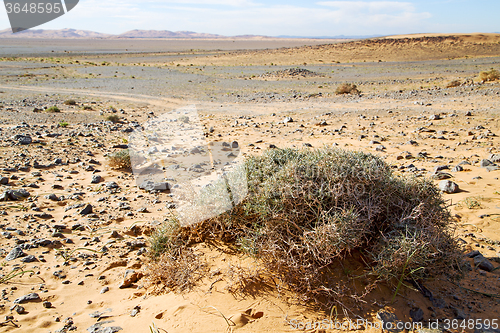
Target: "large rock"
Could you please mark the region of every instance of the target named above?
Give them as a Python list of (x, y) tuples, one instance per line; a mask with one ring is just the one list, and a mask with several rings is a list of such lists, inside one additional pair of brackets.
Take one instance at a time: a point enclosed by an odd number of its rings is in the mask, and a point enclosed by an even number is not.
[(17, 190), (8, 190), (0, 194), (0, 201), (14, 201), (23, 200), (29, 197), (30, 193), (24, 189), (19, 189)]
[(443, 180), (439, 182), (439, 189), (444, 192), (449, 194), (456, 193), (459, 191), (459, 186), (455, 183), (449, 180)]

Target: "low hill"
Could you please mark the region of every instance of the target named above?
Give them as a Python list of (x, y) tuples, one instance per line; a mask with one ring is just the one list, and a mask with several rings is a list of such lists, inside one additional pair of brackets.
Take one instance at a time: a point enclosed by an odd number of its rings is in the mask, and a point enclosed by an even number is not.
[(481, 57), (500, 56), (500, 34), (486, 34), (477, 33), (473, 34), (463, 34), (441, 35), (437, 34), (393, 36), (341, 42), (341, 43), (278, 49), (272, 50), (246, 51), (238, 51), (199, 60), (199, 64), (262, 64), (269, 63), (271, 58), (274, 64), (283, 65), (300, 65), (304, 63), (311, 64), (331, 63), (394, 61), (415, 61), (449, 59), (469, 57)]
[(113, 35), (96, 32), (84, 30), (68, 29), (54, 30), (32, 29), (22, 31), (14, 34), (9, 27), (8, 29), (0, 30), (0, 38), (46, 38), (50, 39), (54, 38), (107, 38)]

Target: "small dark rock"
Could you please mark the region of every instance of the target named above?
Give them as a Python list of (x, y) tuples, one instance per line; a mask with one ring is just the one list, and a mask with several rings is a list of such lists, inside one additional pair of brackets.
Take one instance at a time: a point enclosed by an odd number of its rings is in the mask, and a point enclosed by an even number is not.
[(161, 191), (170, 190), (170, 184), (166, 182), (162, 182), (156, 183), (150, 180), (148, 180), (143, 182), (137, 186), (141, 189), (148, 191), (159, 190)]
[(54, 201), (58, 201), (58, 197), (54, 194), (52, 193), (50, 194), (45, 196), (45, 200), (46, 199)]
[(36, 257), (33, 255), (29, 255), (25, 257), (20, 260), (21, 262), (25, 263), (29, 263), (37, 261)]
[(418, 308), (414, 308), (410, 310), (410, 317), (411, 317), (413, 322), (422, 322), (424, 319), (424, 313), (422, 309)]
[(39, 295), (36, 293), (32, 293), (25, 295), (14, 300), (14, 304), (21, 304), (30, 302), (39, 301), (40, 299)]
[(480, 167), (481, 167), (485, 168), (489, 166), (493, 166), (494, 164), (493, 162), (487, 159), (482, 159), (480, 163)]
[(114, 189), (119, 188), (118, 184), (116, 182), (112, 181), (108, 182), (106, 182), (105, 185), (108, 189)]
[(493, 271), (494, 267), (492, 263), (486, 258), (481, 254), (479, 254), (473, 257), (475, 266), (485, 271), (489, 272)]
[(33, 141), (30, 135), (25, 135), (17, 134), (19, 135), (15, 135), (12, 139), (22, 145), (27, 145), (32, 143)]
[(65, 271), (59, 270), (54, 272), (53, 273), (54, 276), (59, 278), (62, 279), (66, 278), (66, 274), (63, 272)]
[(26, 255), (22, 250), (20, 247), (14, 247), (5, 258), (6, 261), (11, 261), (16, 259), (20, 257), (26, 256)]
[(478, 250), (474, 250), (464, 255), (467, 256), (465, 257), (472, 258), (476, 256), (481, 255), (481, 254)]
[(93, 210), (93, 206), (91, 204), (87, 204), (79, 213), (81, 215), (86, 215), (91, 214)]
[(100, 182), (101, 182), (102, 178), (100, 175), (94, 174), (96, 175), (93, 175), (91, 180), (91, 184), (96, 184)]

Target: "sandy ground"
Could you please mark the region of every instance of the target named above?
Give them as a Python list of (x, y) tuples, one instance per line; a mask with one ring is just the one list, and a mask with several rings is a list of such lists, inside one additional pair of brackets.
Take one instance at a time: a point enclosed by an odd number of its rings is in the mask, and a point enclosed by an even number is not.
[[(292, 290), (278, 290), (273, 286), (259, 285), (245, 293), (231, 293), (238, 281), (216, 273), (247, 264), (250, 260), (201, 243), (197, 247), (210, 261), (210, 274), (191, 291), (156, 295), (147, 286), (147, 277), (130, 280), (131, 272), (148, 274), (148, 236), (170, 213), (171, 199), (167, 193), (150, 193), (137, 188), (131, 173), (109, 168), (105, 156), (128, 142), (128, 130), (152, 118), (194, 103), (207, 130), (207, 141), (239, 142), (243, 156), (260, 153), (270, 145), (293, 147), (335, 145), (346, 149), (363, 150), (383, 157), (399, 174), (414, 174), (420, 177), (433, 177), (437, 166), (461, 189), (456, 193), (444, 194), (456, 219), (457, 233), (467, 252), (478, 249), (492, 266), (488, 269), (475, 267), (474, 259), (466, 258), (471, 268), (459, 284), (440, 279), (423, 282), (428, 293), (404, 287), (392, 303), (393, 288), (380, 284), (359, 307), (345, 310), (352, 320), (362, 318), (377, 323), (377, 311), (394, 312), (400, 321), (411, 322), (411, 311), (422, 309), (424, 326), (436, 320), (499, 319), (500, 261), (500, 210), (499, 170), (493, 165), (500, 163), (499, 148), (500, 82), (480, 83), (477, 78), (479, 71), (497, 67), (500, 55), (496, 35), (483, 37), (474, 35), (438, 40), (410, 39), (391, 44), (378, 40), (346, 43), (333, 59), (342, 59), (342, 64), (318, 62), (334, 46), (196, 55), (134, 54), (102, 58), (66, 57), (47, 59), (4, 59), (0, 64), (0, 171), (2, 192), (24, 188), (30, 195), (26, 200), (0, 202), (1, 272), (4, 277), (15, 268), (29, 272), (1, 283), (0, 319), (2, 332), (110, 332), (148, 332), (153, 324), (167, 332), (294, 332), (335, 332), (343, 330), (307, 329), (307, 323), (318, 320), (347, 321), (341, 309), (321, 310), (296, 300)], [(345, 82), (357, 83), (363, 94), (348, 96), (334, 95), (336, 86)], [(281, 74), (294, 63), (307, 70), (295, 75)], [(122, 120), (116, 124), (104, 121), (105, 115), (117, 114)], [(17, 259), (5, 260), (16, 246), (23, 252)], [(14, 300), (33, 293), (38, 295), (17, 305)], [(446, 89), (446, 84), (457, 78), (463, 85)], [(48, 113), (42, 108), (57, 105), (62, 112)], [(20, 135), (32, 137), (31, 144), (20, 144)], [(378, 48), (363, 54), (361, 44)], [(75, 107), (62, 104), (68, 98), (76, 99)], [(377, 62), (382, 53), (391, 63)], [(446, 330), (445, 321), (435, 333)], [(293, 122), (283, 123), (284, 117), (291, 117)], [(381, 331), (364, 325), (366, 331)], [(90, 203), (92, 212), (83, 211)], [(437, 47), (444, 51), (436, 57)], [(99, 182), (91, 182), (99, 174)]]

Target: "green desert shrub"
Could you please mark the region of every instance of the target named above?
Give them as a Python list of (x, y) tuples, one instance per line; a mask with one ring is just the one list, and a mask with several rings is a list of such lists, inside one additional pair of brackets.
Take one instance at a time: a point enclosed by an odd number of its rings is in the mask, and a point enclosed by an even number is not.
[(60, 109), (56, 106), (52, 106), (48, 108), (47, 107), (46, 112), (52, 113), (56, 113), (60, 112)]
[(131, 159), (130, 154), (128, 149), (124, 149), (110, 154), (107, 156), (107, 160), (110, 167), (118, 169), (131, 169), (132, 165), (131, 164)]
[(339, 95), (342, 94), (360, 94), (360, 92), (355, 84), (346, 83), (341, 85), (336, 89), (335, 93)]
[(253, 257), (273, 278), (305, 298), (324, 301), (340, 297), (352, 283), (340, 283), (336, 279), (346, 260), (355, 260), (358, 277), (371, 277), (372, 281), (382, 281), (393, 285), (407, 279), (421, 279), (450, 271), (451, 266), (460, 267), (459, 248), (451, 230), (452, 219), (439, 190), (430, 180), (413, 177), (401, 177), (394, 174), (389, 166), (380, 158), (370, 154), (325, 147), (317, 150), (269, 149), (261, 156), (247, 158), (244, 165), (247, 175), (249, 194), (244, 201), (225, 213), (192, 226), (181, 227), (174, 233), (170, 230), (167, 237), (161, 240), (170, 245), (154, 246), (175, 257), (180, 249), (185, 249), (195, 242), (222, 242), (231, 246), (237, 251)]
[(479, 77), (480, 80), (484, 82), (493, 81), (498, 80), (500, 77), (500, 73), (498, 70), (492, 69), (489, 71), (484, 71), (480, 72)]

